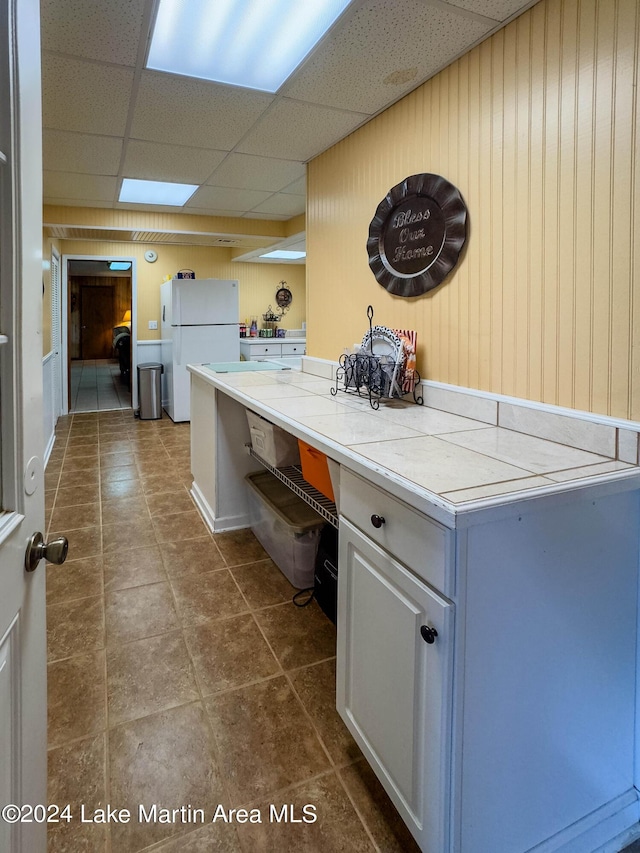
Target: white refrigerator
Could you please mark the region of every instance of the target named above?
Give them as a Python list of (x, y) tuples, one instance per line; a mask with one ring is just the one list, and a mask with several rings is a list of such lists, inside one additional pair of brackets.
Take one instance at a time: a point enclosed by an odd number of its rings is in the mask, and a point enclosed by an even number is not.
[(163, 406), (169, 416), (176, 422), (190, 420), (190, 375), (186, 369), (188, 364), (201, 364), (211, 362), (231, 362), (240, 360), (239, 343), (239, 311), (238, 282), (231, 280), (205, 279), (173, 279), (161, 284), (161, 359), (164, 366), (163, 381)]

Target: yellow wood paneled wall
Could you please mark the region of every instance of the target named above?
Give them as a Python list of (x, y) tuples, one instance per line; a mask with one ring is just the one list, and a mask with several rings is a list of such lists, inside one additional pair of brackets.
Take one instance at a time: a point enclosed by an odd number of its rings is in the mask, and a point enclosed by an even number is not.
[[(160, 286), (166, 275), (173, 276), (180, 269), (194, 269), (197, 278), (229, 278), (238, 280), (240, 291), (240, 319), (249, 318), (253, 315), (262, 315), (270, 303), (275, 309), (275, 294), (281, 280), (285, 280), (293, 294), (292, 304), (281, 325), (286, 329), (298, 329), (306, 318), (305, 265), (233, 263), (230, 249), (199, 246), (150, 245), (138, 243), (59, 240), (61, 254), (136, 258), (137, 271), (137, 334), (139, 340), (151, 340), (160, 338), (160, 329), (154, 331), (148, 330), (148, 320), (160, 320)], [(158, 260), (151, 265), (144, 260), (144, 252), (151, 247), (158, 253)]]
[[(417, 329), (419, 337), (418, 367), (427, 378), (640, 421), (640, 319), (638, 233), (640, 222), (640, 172), (638, 164), (640, 3), (636, 0), (543, 0), (519, 18), (309, 165), (307, 223), (308, 350), (312, 355), (334, 358), (360, 338), (367, 326), (366, 306), (373, 304), (377, 323)], [(378, 204), (391, 186), (420, 171), (441, 174), (459, 188), (469, 208), (470, 225), (466, 250), (458, 267), (443, 285), (420, 298), (405, 299), (387, 294), (369, 271), (366, 244), (369, 224)]]

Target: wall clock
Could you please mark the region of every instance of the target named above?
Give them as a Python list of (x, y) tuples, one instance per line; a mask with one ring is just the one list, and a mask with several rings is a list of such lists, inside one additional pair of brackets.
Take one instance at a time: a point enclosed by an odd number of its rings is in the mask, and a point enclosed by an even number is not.
[(466, 239), (467, 221), (467, 208), (457, 188), (441, 176), (425, 173), (411, 176), (392, 188), (378, 206), (370, 225), (367, 246), (370, 267), (379, 283), (392, 294), (405, 297), (419, 296), (439, 285), (455, 267)]
[(157, 253), (153, 250), (147, 250), (144, 255), (145, 260), (150, 263), (154, 263), (157, 259)]

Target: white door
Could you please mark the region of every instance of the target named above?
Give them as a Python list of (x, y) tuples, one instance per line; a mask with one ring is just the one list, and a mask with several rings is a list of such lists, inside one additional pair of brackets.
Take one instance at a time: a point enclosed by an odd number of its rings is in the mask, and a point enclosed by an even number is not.
[(55, 423), (63, 411), (62, 390), (62, 371), (63, 367), (61, 356), (62, 345), (61, 336), (61, 312), (60, 259), (55, 250), (51, 256), (51, 346), (53, 354), (52, 374), (53, 382), (52, 396), (53, 404), (53, 418)]
[[(0, 0), (0, 255), (0, 431), (0, 808), (13, 803), (24, 818), (29, 818), (29, 807), (46, 803), (46, 645), (44, 560), (35, 572), (25, 572), (25, 550), (32, 533), (43, 530), (44, 510), (42, 403), (42, 189), (39, 14), (38, 0)], [(46, 846), (46, 825), (38, 822), (11, 822), (17, 815), (10, 807), (0, 819), (0, 850), (15, 853), (44, 853)]]

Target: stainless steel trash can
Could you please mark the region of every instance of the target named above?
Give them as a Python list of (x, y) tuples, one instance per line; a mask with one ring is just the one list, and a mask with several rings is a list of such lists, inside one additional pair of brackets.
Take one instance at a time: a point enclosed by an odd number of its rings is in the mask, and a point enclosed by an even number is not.
[(137, 413), (140, 419), (160, 419), (162, 415), (162, 382), (161, 378), (164, 368), (162, 363), (144, 363), (137, 366), (139, 408)]

